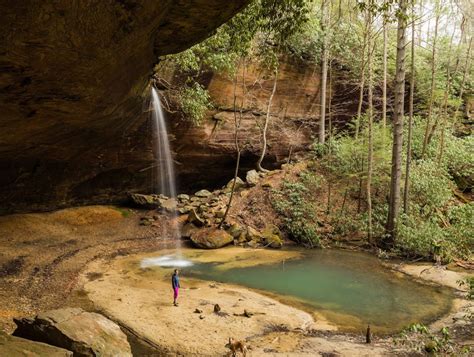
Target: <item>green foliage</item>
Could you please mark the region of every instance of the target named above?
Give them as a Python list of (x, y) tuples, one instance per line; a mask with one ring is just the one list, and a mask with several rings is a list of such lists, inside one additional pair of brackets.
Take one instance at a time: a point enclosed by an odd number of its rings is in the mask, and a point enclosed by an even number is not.
[(183, 87), (179, 94), (179, 99), (181, 104), (181, 108), (184, 114), (191, 120), (192, 120), (193, 124), (199, 126), (206, 112), (211, 106), (210, 96), (207, 91), (198, 83), (194, 82), (191, 87)]
[[(474, 249), (474, 228), (471, 221), (474, 214), (473, 204), (457, 204), (453, 191), (455, 184), (452, 179), (451, 174), (470, 176), (472, 167), (472, 138), (458, 138), (447, 131), (445, 138), (446, 147), (444, 160), (439, 165), (437, 161), (438, 149), (438, 139), (434, 138), (424, 161), (417, 157), (417, 149), (421, 150), (424, 131), (421, 118), (416, 118), (414, 125), (414, 147), (415, 151), (410, 173), (410, 204), (408, 214), (402, 213), (398, 220), (398, 231), (395, 249), (401, 255), (411, 257), (419, 257), (447, 262), (455, 258), (467, 258)], [(358, 139), (346, 134), (340, 134), (333, 139), (330, 151), (327, 143), (323, 145), (317, 143), (313, 145), (313, 155), (332, 176), (347, 181), (347, 189), (356, 193), (364, 193), (367, 168), (368, 141), (365, 121), (362, 117), (361, 129)], [(387, 131), (379, 124), (375, 124), (373, 130), (374, 149), (372, 211), (373, 232), (375, 237), (383, 238), (387, 213), (387, 199), (390, 176), (391, 154), (391, 141)], [(367, 213), (363, 210), (360, 214), (347, 215), (335, 208), (333, 217), (334, 235), (349, 235), (366, 230)], [(360, 190), (360, 180), (362, 180), (362, 190)], [(406, 158), (406, 152), (401, 156)]]
[(441, 228), (436, 217), (431, 217), (426, 219), (422, 219), (417, 215), (407, 215), (403, 214), (399, 217), (396, 247), (403, 255), (411, 257), (424, 257), (430, 259), (439, 257), (444, 261), (448, 261), (456, 251), (456, 247), (447, 238), (446, 231)]
[(451, 185), (450, 179), (446, 171), (441, 168), (434, 162), (430, 160), (422, 160), (414, 163), (411, 170), (410, 180), (411, 186), (411, 193), (413, 201), (419, 205), (421, 209), (428, 209), (429, 213), (437, 207), (442, 207), (449, 201), (452, 196)]
[(456, 254), (465, 259), (468, 259), (470, 255), (474, 250), (474, 226), (472, 222), (474, 215), (474, 202), (458, 205), (450, 208), (447, 214), (450, 226), (447, 228), (447, 232), (449, 239), (456, 247)]
[(445, 137), (445, 149), (442, 163), (453, 177), (462, 191), (468, 188), (472, 188), (472, 177), (474, 177), (474, 136), (471, 135), (461, 138), (455, 136), (449, 133)]
[(395, 344), (404, 346), (410, 348), (415, 351), (438, 355), (437, 354), (447, 355), (445, 354), (460, 356), (467, 356), (469, 353), (469, 349), (467, 349), (463, 346), (456, 345), (456, 343), (451, 339), (451, 335), (448, 327), (443, 327), (437, 332), (431, 331), (428, 327), (421, 323), (413, 323), (402, 331), (394, 340)]
[(301, 244), (312, 246), (320, 246), (320, 238), (317, 229), (317, 218), (315, 214), (316, 210), (314, 205), (310, 196), (316, 188), (320, 186), (320, 178), (309, 172), (304, 172), (300, 174), (300, 179), (296, 182), (284, 181), (280, 190), (274, 190), (272, 196), (272, 203), (276, 211), (282, 216), (284, 228), (288, 233), (292, 239)]
[(160, 74), (160, 68), (172, 68), (173, 78), (181, 78), (175, 97), (178, 106), (184, 114), (184, 118), (191, 121), (196, 125), (200, 124), (206, 111), (211, 105), (209, 94), (202, 84), (202, 75), (206, 72), (219, 73), (234, 76), (236, 72), (241, 59), (250, 56), (264, 69), (275, 70), (278, 65), (279, 51), (289, 36), (298, 32), (303, 23), (307, 21), (311, 0), (253, 0), (244, 10), (218, 29), (215, 34), (204, 41), (180, 53), (163, 57), (158, 68), (158, 78)]
[[(358, 139), (346, 134), (342, 134), (334, 138), (331, 144), (331, 160), (325, 160), (325, 167), (338, 176), (344, 176), (348, 178), (365, 178), (367, 169), (368, 135), (365, 125), (366, 118), (364, 115), (361, 119), (361, 132)], [(375, 123), (373, 126), (373, 183), (374, 188), (385, 186), (390, 169), (391, 160), (390, 145), (390, 141), (387, 130), (383, 128), (381, 124)], [(329, 143), (327, 143), (322, 147), (316, 143), (313, 146), (313, 152), (318, 156), (329, 153), (328, 147)]]

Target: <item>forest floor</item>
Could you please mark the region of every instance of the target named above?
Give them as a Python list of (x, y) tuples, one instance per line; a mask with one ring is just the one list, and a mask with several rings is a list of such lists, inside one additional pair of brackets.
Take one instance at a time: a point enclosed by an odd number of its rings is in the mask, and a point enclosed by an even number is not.
[[(118, 256), (127, 256), (134, 253), (151, 252), (166, 248), (171, 242), (160, 236), (164, 224), (169, 224), (167, 217), (157, 220), (150, 226), (141, 226), (139, 218), (157, 212), (112, 206), (86, 206), (45, 213), (19, 214), (0, 217), (0, 323), (0, 330), (11, 333), (14, 327), (12, 317), (31, 316), (41, 311), (68, 306), (91, 304), (90, 300), (83, 294), (84, 281), (81, 276), (93, 263), (110, 261)], [(256, 350), (269, 355), (294, 351), (296, 341), (302, 345), (296, 348), (303, 355), (321, 351), (326, 356), (335, 355), (335, 350), (344, 355), (367, 355), (373, 356), (377, 353), (393, 355), (389, 340), (376, 341), (375, 345), (367, 346), (361, 342), (361, 336), (355, 337), (345, 334), (320, 331), (312, 336), (293, 329), (288, 331), (271, 331), (251, 341)], [(262, 180), (256, 187), (238, 192), (229, 219), (236, 220), (260, 229), (268, 222), (278, 225), (278, 217), (272, 208), (270, 190), (278, 185), (285, 178), (294, 177), (304, 166), (303, 162), (288, 169), (275, 171)], [(357, 210), (357, 200), (352, 197), (343, 198), (344, 183), (333, 185), (333, 207), (340, 207), (344, 199), (347, 210)], [(353, 249), (367, 249), (361, 235), (354, 234), (348, 237), (342, 237), (336, 246), (347, 246)], [(239, 287), (222, 285), (221, 289), (229, 289), (239, 294), (246, 294), (257, 303), (263, 302), (270, 298)], [(424, 279), (432, 265), (427, 265), (407, 272)], [(208, 283), (202, 283), (201, 289), (186, 292), (196, 294), (211, 294)], [(327, 196), (322, 192), (318, 199), (321, 212), (326, 209)], [(286, 316), (290, 307), (274, 302), (283, 311), (281, 316)], [(329, 223), (323, 221), (320, 229), (330, 229)], [(355, 348), (352, 354), (343, 352), (345, 348)], [(471, 343), (472, 334), (463, 337)], [(451, 285), (455, 283), (453, 275), (449, 279)], [(303, 312), (298, 312), (301, 316), (301, 322), (305, 319)], [(472, 325), (465, 330), (472, 332)], [(447, 282), (438, 280), (441, 285)], [(224, 340), (230, 336), (221, 336)], [(264, 347), (270, 343), (273, 347)], [(417, 269), (424, 269), (422, 274)], [(405, 354), (401, 351), (395, 354)]]

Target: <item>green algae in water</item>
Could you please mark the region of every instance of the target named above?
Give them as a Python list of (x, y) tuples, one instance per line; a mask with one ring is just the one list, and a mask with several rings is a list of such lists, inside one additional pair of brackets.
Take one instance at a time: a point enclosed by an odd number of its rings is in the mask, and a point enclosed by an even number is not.
[(369, 324), (376, 333), (394, 333), (415, 322), (428, 323), (449, 312), (453, 295), (449, 289), (420, 283), (400, 274), (395, 273), (383, 267), (376, 258), (367, 254), (332, 250), (305, 251), (303, 258), (284, 261), (280, 263), (229, 269), (219, 269), (218, 263), (198, 263), (184, 271), (185, 275), (201, 279), (232, 283), (272, 293), (287, 301), (299, 301), (306, 310), (320, 313), (342, 330), (349, 331), (361, 330)]

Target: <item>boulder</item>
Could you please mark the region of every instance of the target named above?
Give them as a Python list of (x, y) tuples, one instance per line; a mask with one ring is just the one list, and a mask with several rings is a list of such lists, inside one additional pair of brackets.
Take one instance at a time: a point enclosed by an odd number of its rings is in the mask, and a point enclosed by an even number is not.
[(138, 206), (146, 208), (157, 208), (161, 207), (160, 198), (156, 195), (150, 195), (134, 193), (131, 193), (129, 196), (133, 203), (137, 205)]
[(246, 233), (247, 242), (248, 241), (253, 241), (260, 242), (263, 238), (262, 234), (257, 230), (250, 226), (247, 226)]
[(223, 230), (215, 228), (206, 228), (198, 230), (191, 235), (191, 241), (199, 248), (209, 249), (213, 249), (220, 248), (229, 244), (233, 242), (233, 238), (230, 234)]
[(260, 179), (260, 176), (256, 170), (251, 170), (246, 173), (246, 181), (249, 186), (253, 186), (257, 185)]
[(179, 208), (178, 211), (180, 214), (184, 214), (189, 213), (194, 207), (192, 206), (186, 205), (184, 206)]
[[(245, 182), (239, 177), (237, 177), (235, 185), (235, 190), (237, 190), (246, 186)], [(231, 179), (226, 186), (226, 190), (229, 191), (231, 190), (233, 185), (234, 179)]]
[(55, 357), (66, 357), (73, 356), (73, 353), (64, 349), (46, 344), (8, 335), (0, 331), (0, 356), (25, 356), (38, 357), (42, 356)]
[(212, 195), (213, 194), (209, 191), (204, 189), (202, 190), (201, 190), (195, 193), (195, 196), (201, 198), (206, 198)]
[[(245, 231), (243, 227), (239, 224), (237, 223), (233, 223), (228, 229), (227, 231), (232, 237), (236, 239), (238, 238), (245, 233)], [(245, 235), (244, 236), (245, 238)]]
[(182, 202), (188, 201), (190, 198), (190, 196), (186, 194), (179, 194), (178, 196), (177, 194), (177, 199)]
[(186, 223), (181, 229), (181, 236), (184, 238), (190, 238), (193, 233), (199, 230), (200, 229), (193, 224), (191, 223)]
[(65, 308), (63, 309), (53, 310), (37, 315), (34, 319), (28, 318), (14, 319), (17, 326), (13, 336), (25, 338), (46, 343), (73, 351), (75, 356), (111, 356), (132, 357), (131, 349), (126, 336), (116, 323), (97, 313), (87, 312), (79, 308)]
[(190, 223), (194, 224), (195, 226), (202, 227), (205, 223), (205, 222), (197, 213), (195, 209), (192, 209), (189, 214), (187, 220)]
[(274, 225), (268, 225), (264, 230), (262, 233), (263, 239), (263, 244), (272, 248), (281, 248), (283, 245), (283, 241), (281, 237), (281, 233), (278, 227)]

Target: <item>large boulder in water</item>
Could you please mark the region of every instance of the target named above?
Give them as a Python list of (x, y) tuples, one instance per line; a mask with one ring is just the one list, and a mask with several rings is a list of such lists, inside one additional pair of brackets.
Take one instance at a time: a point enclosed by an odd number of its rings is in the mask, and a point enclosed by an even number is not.
[(11, 356), (27, 356), (36, 357), (44, 356), (53, 357), (68, 357), (73, 356), (73, 353), (64, 349), (42, 343), (29, 340), (13, 336), (0, 332), (0, 356), (10, 357)]
[(220, 248), (229, 244), (232, 243), (234, 238), (228, 233), (226, 231), (215, 228), (204, 228), (192, 233), (191, 240), (196, 247), (200, 248), (209, 249), (213, 249)]
[(102, 315), (95, 313), (87, 312), (79, 308), (64, 308), (39, 314), (34, 319), (28, 318), (16, 319), (14, 320), (17, 325), (14, 335), (36, 341), (44, 342), (59, 347), (61, 347), (74, 352), (74, 356), (111, 356), (132, 357), (131, 348), (125, 335), (117, 324)]

